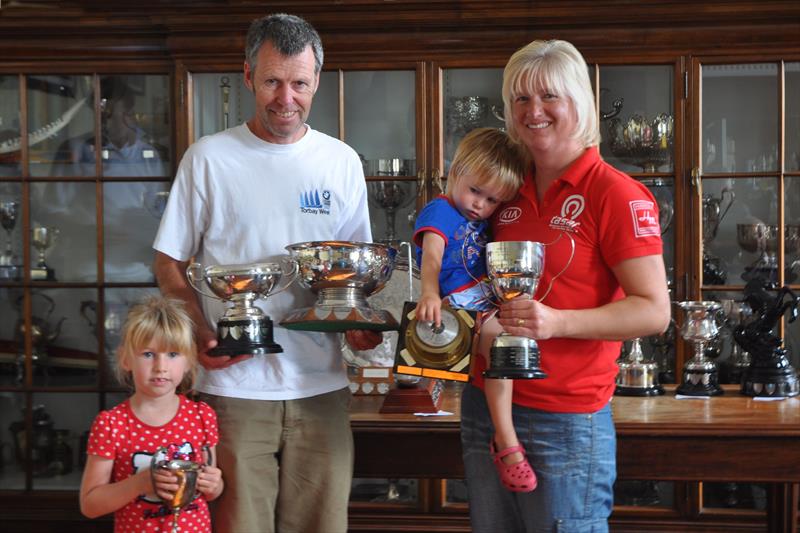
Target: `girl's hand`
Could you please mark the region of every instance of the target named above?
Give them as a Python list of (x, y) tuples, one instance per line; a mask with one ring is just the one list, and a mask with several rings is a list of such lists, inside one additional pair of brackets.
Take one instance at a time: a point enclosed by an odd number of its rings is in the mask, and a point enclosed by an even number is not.
[(152, 483), (155, 494), (161, 499), (166, 502), (171, 502), (173, 497), (180, 487), (178, 477), (167, 469), (157, 469), (152, 475)]
[(419, 322), (433, 322), (435, 326), (439, 326), (441, 323), (441, 310), (442, 300), (437, 294), (431, 293), (424, 293), (420, 298), (416, 308), (416, 317)]
[(223, 488), (222, 473), (220, 469), (209, 465), (204, 465), (198, 476), (197, 483), (197, 488), (206, 498), (209, 502), (219, 496)]

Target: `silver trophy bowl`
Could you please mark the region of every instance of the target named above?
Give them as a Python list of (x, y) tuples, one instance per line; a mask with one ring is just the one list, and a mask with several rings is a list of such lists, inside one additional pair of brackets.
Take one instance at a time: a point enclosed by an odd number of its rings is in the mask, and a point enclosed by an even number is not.
[(379, 331), (398, 330), (397, 320), (388, 312), (371, 308), (365, 298), (382, 289), (391, 276), (396, 260), (396, 249), (383, 244), (348, 241), (317, 241), (292, 244), (286, 247), (298, 267), (299, 284), (317, 294), (317, 303), (312, 307), (295, 310), (281, 321), (281, 325), (289, 329), (331, 332), (340, 332), (352, 329), (369, 329)]
[[(777, 259), (778, 245), (778, 226), (760, 223), (737, 224), (737, 244), (745, 251), (749, 253), (758, 254), (758, 259), (746, 268), (746, 279), (760, 275), (776, 282), (778, 263)], [(784, 241), (786, 254), (800, 254), (800, 225), (785, 225), (784, 230)], [(787, 265), (787, 281), (792, 281), (796, 276), (795, 271), (796, 265)]]
[[(285, 270), (279, 263), (257, 263), (237, 265), (215, 265), (204, 267), (198, 263), (193, 263), (187, 267), (186, 273), (188, 280), (194, 289), (205, 296), (224, 301), (232, 302), (233, 306), (227, 309), (224, 315), (217, 323), (218, 333), (218, 345), (206, 353), (212, 356), (228, 356), (250, 354), (278, 353), (283, 351), (281, 347), (273, 341), (273, 331), (272, 322), (254, 302), (259, 298), (264, 298), (285, 290), (297, 276), (297, 265), (291, 262)], [(288, 275), (288, 279), (282, 287), (277, 286), (283, 275)]]
[[(487, 272), (493, 290), (500, 301), (507, 301), (519, 297), (533, 298), (544, 268), (544, 244), (530, 241), (488, 242), (486, 250)], [(485, 377), (496, 379), (540, 379), (547, 376), (539, 367), (539, 350), (536, 341), (530, 338), (503, 333), (494, 340), (490, 352), (490, 366), (484, 373)]]
[(636, 113), (624, 122), (617, 118), (613, 118), (607, 122), (607, 134), (609, 144), (612, 154), (627, 163), (641, 167), (644, 172), (652, 173), (657, 171), (659, 167), (669, 162), (672, 154), (673, 144), (673, 117), (666, 113), (661, 113), (652, 119), (648, 119)]

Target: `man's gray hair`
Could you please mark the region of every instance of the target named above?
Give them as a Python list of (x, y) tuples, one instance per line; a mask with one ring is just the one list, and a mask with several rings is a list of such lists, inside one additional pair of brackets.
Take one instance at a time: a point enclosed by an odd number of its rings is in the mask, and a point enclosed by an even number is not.
[(294, 56), (301, 53), (310, 45), (315, 59), (315, 73), (319, 73), (323, 64), (323, 50), (321, 40), (317, 32), (312, 25), (300, 17), (283, 13), (269, 15), (255, 20), (251, 24), (246, 37), (246, 60), (252, 71), (256, 68), (258, 52), (263, 44), (268, 41), (273, 45), (278, 52), (285, 56)]

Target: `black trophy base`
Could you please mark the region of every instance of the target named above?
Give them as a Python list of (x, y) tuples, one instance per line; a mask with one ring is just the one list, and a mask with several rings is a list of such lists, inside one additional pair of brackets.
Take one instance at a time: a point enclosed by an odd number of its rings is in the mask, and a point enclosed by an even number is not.
[(539, 350), (535, 340), (524, 337), (508, 335), (500, 335), (495, 340), (490, 350), (490, 366), (483, 374), (484, 378), (495, 379), (543, 379), (548, 376), (541, 369), (539, 364), (540, 358)]
[(684, 370), (683, 375), (683, 381), (676, 389), (676, 394), (687, 396), (715, 396), (722, 395), (724, 392), (720, 386), (717, 372), (693, 372), (689, 370)]
[(268, 317), (258, 319), (244, 320), (220, 320), (218, 324), (218, 343), (216, 347), (208, 351), (208, 355), (213, 357), (247, 355), (259, 355), (284, 352), (282, 347), (273, 341), (273, 323)]
[(47, 267), (42, 267), (39, 266), (31, 268), (30, 273), (30, 279), (33, 281), (56, 281), (55, 272), (53, 268)]
[(742, 374), (740, 391), (742, 395), (754, 397), (792, 397), (800, 394), (800, 383), (796, 372), (783, 353), (776, 353), (774, 357), (764, 360), (754, 360), (750, 367), (746, 368)]
[(662, 386), (658, 385), (647, 387), (634, 387), (617, 385), (614, 394), (621, 396), (632, 396), (645, 397), (663, 395), (665, 392)]

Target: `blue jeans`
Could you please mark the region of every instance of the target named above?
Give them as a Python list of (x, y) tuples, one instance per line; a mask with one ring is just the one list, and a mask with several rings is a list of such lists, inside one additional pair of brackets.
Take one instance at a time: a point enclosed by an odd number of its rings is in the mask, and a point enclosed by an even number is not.
[(471, 523), (474, 533), (552, 533), (608, 533), (607, 521), (613, 506), (613, 487), (616, 476), (616, 439), (610, 404), (592, 414), (552, 413), (513, 405), (513, 421), (519, 440), (526, 450), (530, 464), (537, 475), (538, 487), (531, 493), (515, 493), (503, 488), (489, 452), (489, 444), (494, 432), (484, 393), (476, 387), (467, 384), (462, 394), (461, 411), (461, 438), (469, 498)]

